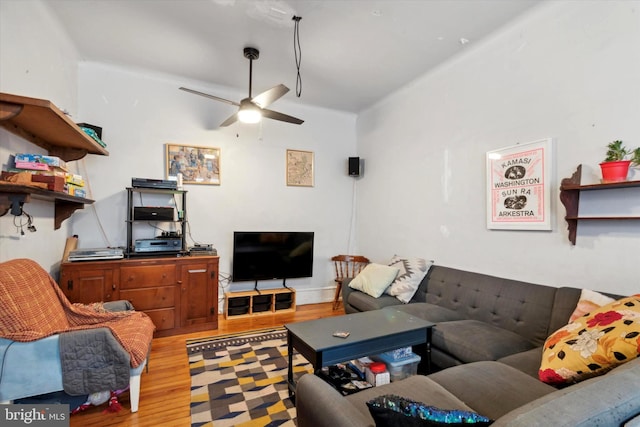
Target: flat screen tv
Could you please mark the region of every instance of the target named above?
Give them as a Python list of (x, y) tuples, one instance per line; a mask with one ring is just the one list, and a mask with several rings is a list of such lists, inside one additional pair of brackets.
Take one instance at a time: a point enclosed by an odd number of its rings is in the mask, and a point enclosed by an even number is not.
[(312, 277), (314, 237), (314, 232), (241, 232), (235, 231), (234, 238), (232, 268), (232, 281), (236, 282), (309, 277)]

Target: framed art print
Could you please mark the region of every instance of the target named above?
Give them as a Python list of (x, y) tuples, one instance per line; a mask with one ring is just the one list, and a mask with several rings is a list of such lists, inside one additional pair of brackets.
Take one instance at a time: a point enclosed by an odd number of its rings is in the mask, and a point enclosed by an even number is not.
[(550, 197), (552, 173), (552, 138), (517, 145), (487, 152), (486, 157), (487, 191), (487, 229), (534, 230), (551, 230), (551, 214)]
[(287, 150), (286, 153), (286, 182), (288, 186), (300, 186), (313, 187), (314, 183), (314, 153), (309, 151)]
[(220, 185), (220, 148), (170, 144), (166, 144), (166, 157), (165, 162), (167, 179), (172, 180), (177, 180), (178, 173), (182, 173), (182, 180), (183, 184), (197, 184)]

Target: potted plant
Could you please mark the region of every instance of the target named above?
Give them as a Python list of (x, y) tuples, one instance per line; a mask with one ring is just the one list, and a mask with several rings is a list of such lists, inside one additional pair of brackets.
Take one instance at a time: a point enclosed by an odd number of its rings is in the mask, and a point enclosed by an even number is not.
[[(616, 182), (625, 181), (627, 178), (629, 167), (632, 162), (637, 163), (640, 159), (640, 147), (634, 150), (630, 150), (626, 148), (621, 140), (615, 140), (607, 145), (608, 150), (607, 151), (605, 160), (600, 163), (602, 174), (602, 182)], [(628, 158), (633, 154), (633, 160)]]

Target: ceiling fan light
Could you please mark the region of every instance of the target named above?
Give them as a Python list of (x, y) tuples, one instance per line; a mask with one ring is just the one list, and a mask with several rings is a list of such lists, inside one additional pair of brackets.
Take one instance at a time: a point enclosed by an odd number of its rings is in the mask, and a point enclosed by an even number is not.
[(262, 116), (260, 111), (256, 108), (248, 107), (246, 108), (241, 108), (238, 112), (238, 118), (240, 122), (247, 123), (256, 123), (260, 122)]

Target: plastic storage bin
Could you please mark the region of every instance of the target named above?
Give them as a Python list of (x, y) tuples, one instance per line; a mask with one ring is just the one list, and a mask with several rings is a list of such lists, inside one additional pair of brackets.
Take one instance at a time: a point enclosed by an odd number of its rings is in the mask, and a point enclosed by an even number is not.
[(421, 357), (413, 353), (411, 355), (400, 360), (395, 360), (389, 355), (384, 353), (373, 357), (374, 360), (379, 360), (385, 363), (386, 366), (389, 373), (391, 382), (400, 380), (410, 376), (417, 374), (418, 365), (421, 359)]

